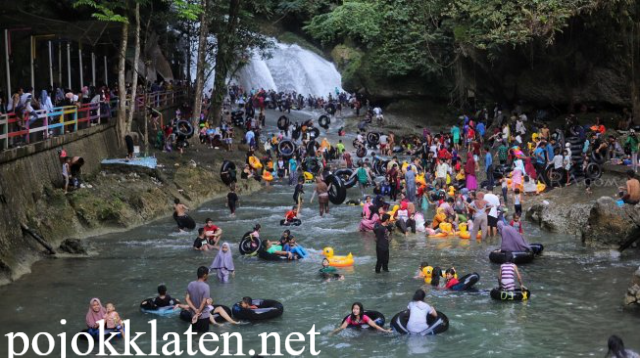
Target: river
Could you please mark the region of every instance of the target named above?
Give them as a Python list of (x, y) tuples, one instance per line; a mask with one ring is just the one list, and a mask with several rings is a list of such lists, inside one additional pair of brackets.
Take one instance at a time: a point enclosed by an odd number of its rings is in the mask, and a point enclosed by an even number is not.
[[(495, 285), (498, 266), (488, 262), (489, 251), (500, 243), (498, 239), (481, 242), (457, 239), (427, 239), (421, 234), (394, 237), (391, 248), (390, 273), (374, 274), (375, 244), (372, 233), (361, 233), (357, 230), (361, 208), (352, 206), (332, 206), (330, 216), (319, 218), (316, 204), (304, 205), (302, 213), (303, 226), (291, 229), (300, 244), (312, 252), (312, 258), (297, 262), (268, 262), (240, 257), (237, 248), (240, 236), (256, 223), (262, 224), (262, 238), (278, 239), (283, 230), (279, 221), (292, 202), (292, 187), (276, 184), (253, 195), (242, 198), (236, 219), (230, 218), (222, 200), (213, 200), (191, 213), (199, 224), (209, 217), (224, 230), (223, 241), (231, 241), (237, 273), (229, 284), (220, 284), (213, 275), (209, 280), (214, 301), (230, 306), (244, 296), (280, 300), (285, 308), (283, 316), (267, 322), (212, 328), (213, 333), (240, 332), (244, 339), (244, 354), (250, 349), (259, 350), (261, 332), (308, 332), (314, 324), (321, 333), (315, 340), (321, 357), (400, 357), (425, 353), (437, 357), (551, 357), (604, 356), (608, 336), (614, 333), (626, 338), (629, 347), (638, 349), (637, 330), (640, 314), (623, 310), (622, 301), (632, 270), (640, 264), (640, 256), (630, 253), (617, 257), (608, 253), (583, 248), (578, 238), (544, 232), (529, 223), (524, 224), (529, 242), (542, 242), (546, 247), (544, 255), (531, 264), (520, 266), (525, 284), (532, 292), (532, 300), (522, 303), (495, 302), (489, 296), (489, 290)], [(91, 297), (100, 297), (103, 303), (113, 302), (123, 318), (132, 320), (133, 330), (148, 331), (147, 320), (158, 318), (159, 335), (168, 332), (184, 332), (189, 325), (175, 317), (156, 317), (141, 313), (138, 307), (141, 300), (154, 296), (157, 284), (166, 283), (172, 296), (183, 299), (187, 283), (194, 280), (197, 266), (210, 264), (216, 253), (190, 250), (195, 234), (177, 234), (171, 217), (129, 231), (89, 239), (99, 252), (96, 257), (42, 260), (33, 266), (32, 272), (11, 285), (0, 287), (0, 305), (3, 309), (0, 327), (3, 341), (0, 354), (7, 357), (6, 333), (20, 331), (32, 336), (41, 331), (72, 334), (84, 328), (84, 317)], [(346, 331), (334, 336), (327, 335), (349, 313), (352, 302), (361, 301), (366, 308), (381, 311), (389, 321), (393, 315), (405, 308), (415, 290), (424, 285), (413, 277), (420, 262), (425, 260), (439, 266), (455, 266), (461, 274), (476, 272), (481, 276), (477, 292), (445, 292), (426, 287), (427, 301), (450, 317), (450, 329), (444, 334), (427, 337), (411, 337), (367, 331)], [(318, 274), (322, 248), (330, 245), (338, 255), (353, 253), (356, 266), (344, 271), (346, 281), (323, 282)], [(148, 353), (150, 340), (140, 339), (139, 346)], [(348, 196), (355, 199), (360, 191), (352, 188)], [(313, 186), (307, 185), (307, 201)], [(62, 327), (60, 319), (65, 319), (69, 322)], [(308, 344), (304, 356), (310, 357)], [(270, 121), (278, 117), (271, 112)], [(26, 356), (36, 356), (31, 350)]]

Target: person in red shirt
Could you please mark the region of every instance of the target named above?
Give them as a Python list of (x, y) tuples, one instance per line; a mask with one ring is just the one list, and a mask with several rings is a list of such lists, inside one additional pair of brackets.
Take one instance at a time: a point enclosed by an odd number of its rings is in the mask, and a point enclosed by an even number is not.
[(285, 223), (289, 223), (293, 221), (297, 218), (297, 207), (295, 206), (291, 209), (293, 210), (287, 211), (287, 213), (285, 215)]
[(460, 282), (458, 280), (455, 276), (456, 273), (454, 268), (451, 268), (446, 270), (445, 274), (446, 282), (445, 289), (449, 289)]
[(222, 233), (222, 229), (221, 229), (212, 223), (214, 222), (209, 218), (206, 219), (206, 224), (204, 227), (204, 232), (209, 242), (215, 249), (219, 249), (218, 243), (220, 240)]

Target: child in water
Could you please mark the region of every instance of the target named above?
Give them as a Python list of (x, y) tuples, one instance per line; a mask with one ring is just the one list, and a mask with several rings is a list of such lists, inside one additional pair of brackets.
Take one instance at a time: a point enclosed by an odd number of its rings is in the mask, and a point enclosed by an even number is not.
[(296, 219), (298, 219), (297, 216), (298, 211), (296, 206), (293, 206), (292, 209), (285, 214), (285, 224), (293, 222)]
[(124, 334), (122, 326), (122, 321), (119, 315), (116, 311), (115, 306), (111, 303), (106, 303), (106, 313), (104, 317), (105, 323), (105, 328), (111, 330), (115, 331), (119, 331)]
[(520, 234), (523, 234), (523, 226), (521, 221), (520, 220), (520, 215), (514, 213), (513, 218), (510, 222), (509, 225), (517, 229)]
[(445, 275), (446, 283), (444, 288), (446, 289), (450, 289), (455, 285), (459, 283), (458, 279), (456, 277), (455, 278), (456, 274), (455, 268), (451, 267), (453, 268), (448, 269), (445, 271)]
[[(205, 307), (205, 311), (208, 311), (210, 314), (210, 320), (211, 324), (218, 326), (222, 325), (215, 320), (214, 315), (217, 314), (221, 317), (228, 322), (232, 324), (238, 324), (240, 323), (232, 319), (229, 315), (221, 306), (214, 308), (213, 303), (213, 299), (209, 297), (206, 301), (207, 306)], [(196, 323), (199, 316), (194, 315)]]
[(329, 282), (332, 278), (340, 281), (345, 279), (344, 275), (336, 273), (338, 272), (337, 268), (330, 266), (327, 258), (322, 259), (322, 267), (319, 271), (324, 279), (325, 279), (325, 282)]
[(425, 278), (424, 269), (425, 268), (429, 266), (428, 262), (424, 261), (419, 265), (419, 268), (414, 277), (414, 279), (423, 279)]
[(283, 247), (284, 250), (291, 253), (296, 259), (302, 259), (307, 258), (308, 254), (304, 248), (296, 243), (296, 239), (294, 236), (290, 236), (288, 241)]

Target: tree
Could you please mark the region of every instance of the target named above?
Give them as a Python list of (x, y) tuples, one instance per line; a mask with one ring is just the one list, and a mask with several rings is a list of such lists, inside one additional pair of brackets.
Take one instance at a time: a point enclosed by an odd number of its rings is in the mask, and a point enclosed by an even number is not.
[(119, 52), (118, 79), (118, 91), (119, 101), (118, 106), (116, 128), (119, 138), (119, 143), (124, 146), (124, 138), (126, 134), (131, 128), (127, 126), (126, 89), (125, 77), (126, 63), (126, 52), (128, 41), (129, 21), (127, 12), (129, 8), (129, 0), (102, 1), (96, 0), (78, 0), (73, 7), (87, 6), (92, 8), (96, 11), (91, 15), (97, 19), (103, 21), (122, 23), (122, 27)]
[(226, 80), (246, 63), (245, 59), (249, 57), (252, 51), (257, 50), (263, 52), (271, 46), (271, 42), (261, 35), (255, 19), (256, 15), (267, 15), (271, 14), (272, 3), (259, 0), (246, 1), (234, 0), (214, 0), (213, 13), (217, 15), (211, 23), (211, 33), (216, 37), (215, 60), (214, 89), (211, 100), (211, 105), (208, 119), (215, 124), (220, 122), (223, 101), (226, 94)]
[(205, 68), (206, 64), (205, 62), (208, 30), (207, 7), (209, 0), (202, 0), (201, 5), (200, 23), (197, 59), (197, 65), (196, 84), (193, 108), (193, 121), (192, 125), (195, 127), (199, 119), (202, 108), (203, 91), (205, 78)]

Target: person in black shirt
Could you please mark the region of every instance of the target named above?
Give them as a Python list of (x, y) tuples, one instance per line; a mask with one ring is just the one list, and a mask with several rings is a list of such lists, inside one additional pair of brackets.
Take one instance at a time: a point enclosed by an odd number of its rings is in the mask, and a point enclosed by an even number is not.
[(389, 272), (388, 268), (389, 256), (389, 251), (390, 233), (387, 227), (389, 224), (390, 217), (389, 214), (384, 214), (381, 219), (381, 223), (376, 223), (373, 229), (376, 239), (376, 252), (377, 260), (375, 270), (376, 273), (380, 273), (381, 267), (385, 272)]
[(235, 212), (239, 199), (236, 193), (235, 192), (235, 185), (232, 184), (230, 190), (230, 191), (227, 196), (227, 207), (229, 208), (231, 217), (235, 217)]
[(300, 212), (303, 199), (304, 189), (303, 185), (304, 183), (304, 178), (300, 177), (294, 191), (293, 198), (295, 205), (297, 205), (297, 210), (298, 214)]
[(185, 304), (181, 304), (179, 300), (173, 298), (167, 294), (167, 289), (165, 285), (159, 285), (157, 289), (159, 295), (153, 300), (149, 299), (145, 301), (141, 304), (147, 309), (155, 310), (164, 308), (171, 309), (176, 309), (180, 308), (185, 309), (189, 309), (189, 306)]

